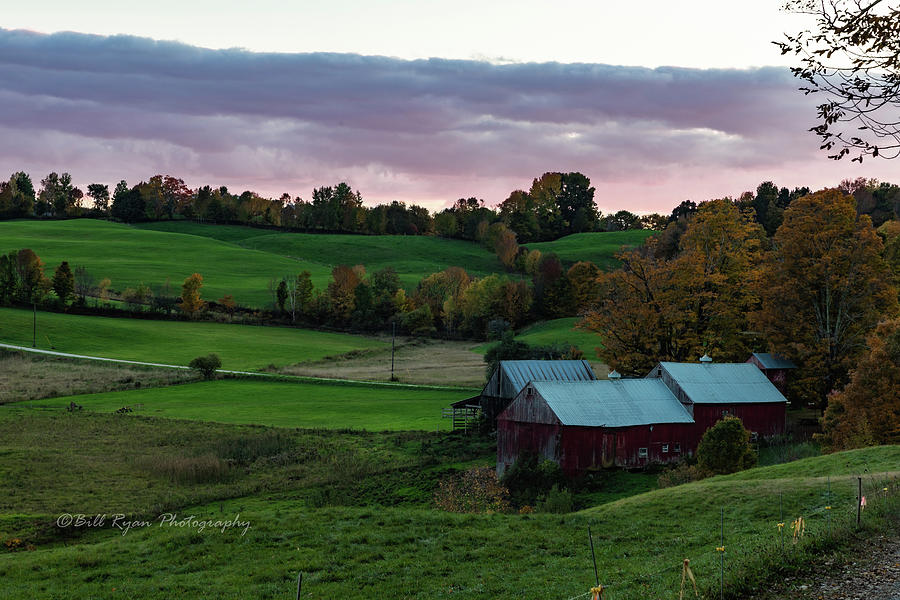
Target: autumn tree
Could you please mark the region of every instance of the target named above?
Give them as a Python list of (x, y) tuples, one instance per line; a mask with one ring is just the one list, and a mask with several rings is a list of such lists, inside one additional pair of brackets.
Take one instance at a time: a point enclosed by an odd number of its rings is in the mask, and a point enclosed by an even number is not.
[(345, 265), (338, 265), (332, 269), (332, 279), (326, 290), (326, 296), (330, 304), (332, 317), (338, 322), (348, 322), (355, 307), (355, 294), (356, 288), (365, 277), (365, 269), (361, 264), (354, 267)]
[(237, 306), (237, 304), (232, 294), (227, 294), (218, 300), (218, 302), (225, 310), (229, 317), (229, 321), (231, 321), (234, 312)]
[(576, 308), (580, 311), (588, 309), (599, 299), (600, 293), (599, 277), (601, 273), (600, 269), (590, 261), (579, 261), (568, 270), (567, 274), (572, 290), (572, 294)]
[(206, 304), (202, 299), (200, 289), (203, 284), (203, 277), (198, 273), (194, 273), (185, 279), (182, 286), (181, 303), (181, 309), (186, 313), (193, 316), (204, 308)]
[(830, 396), (823, 421), (825, 442), (833, 451), (871, 445), (894, 444), (900, 443), (900, 319), (881, 323), (867, 340), (867, 349), (851, 373), (849, 382), (844, 389)]
[(857, 216), (853, 198), (830, 188), (793, 201), (784, 214), (784, 222), (774, 237), (774, 250), (765, 262), (756, 287), (762, 306), (753, 316), (754, 326), (768, 341), (771, 348), (799, 365), (796, 392), (807, 401), (813, 401), (823, 408), (828, 393), (844, 384), (848, 372), (864, 347), (865, 338), (880, 320), (897, 312), (897, 292), (892, 286), (889, 270), (881, 255), (883, 246), (867, 215)]
[(74, 275), (67, 261), (63, 261), (55, 271), (52, 281), (52, 286), (61, 305), (65, 307), (74, 295), (75, 289), (75, 280)]
[(789, 0), (785, 10), (814, 16), (816, 26), (794, 34), (787, 34), (784, 42), (776, 42), (783, 54), (796, 56), (800, 65), (791, 69), (793, 75), (804, 82), (801, 91), (821, 98), (817, 108), (819, 124), (809, 129), (820, 138), (822, 149), (834, 152), (828, 158), (837, 159), (853, 154), (852, 160), (861, 162), (865, 156), (892, 158), (900, 156), (900, 35), (898, 31), (900, 8), (897, 3), (880, 0)]
[(622, 268), (599, 276), (599, 300), (585, 316), (582, 326), (599, 334), (603, 345), (598, 351), (602, 359), (625, 375), (644, 375), (658, 360), (690, 361), (707, 352), (725, 360), (743, 360), (753, 339), (747, 335), (746, 313), (755, 306), (756, 296), (752, 285), (760, 258), (760, 238), (765, 235), (732, 201), (726, 199), (702, 203), (688, 224), (682, 239), (682, 253), (669, 260), (657, 252), (658, 239), (650, 238), (644, 247), (618, 254)]
[(507, 270), (512, 270), (515, 266), (519, 248), (516, 238), (516, 234), (504, 226), (502, 231), (498, 234), (498, 238), (494, 244), (494, 248), (498, 258)]

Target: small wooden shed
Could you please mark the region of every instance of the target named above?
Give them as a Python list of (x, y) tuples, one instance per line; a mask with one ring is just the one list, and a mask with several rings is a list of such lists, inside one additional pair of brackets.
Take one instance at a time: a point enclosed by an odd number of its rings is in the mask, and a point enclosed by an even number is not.
[(514, 400), (498, 417), (498, 474), (502, 475), (524, 451), (532, 451), (544, 458), (558, 462), (566, 474), (571, 476), (593, 469), (615, 466), (632, 468), (644, 466), (652, 462), (672, 462), (693, 451), (696, 446), (696, 434), (693, 418), (660, 379), (631, 379), (626, 380), (552, 381), (532, 381), (521, 390)]

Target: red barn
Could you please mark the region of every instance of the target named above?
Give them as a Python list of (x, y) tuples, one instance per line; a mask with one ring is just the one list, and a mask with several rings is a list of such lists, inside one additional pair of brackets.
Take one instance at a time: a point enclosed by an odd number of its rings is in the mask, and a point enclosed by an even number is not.
[(672, 392), (691, 414), (696, 424), (699, 439), (706, 430), (727, 414), (739, 417), (747, 429), (760, 436), (770, 436), (784, 433), (786, 399), (763, 373), (751, 363), (713, 363), (705, 356), (700, 363), (685, 363), (661, 362), (648, 374), (647, 378), (659, 378)]
[(588, 381), (597, 379), (588, 361), (584, 360), (504, 360), (499, 363), (481, 393), (479, 404), (484, 415), (493, 422), (525, 386), (529, 381)]
[(786, 394), (787, 379), (788, 371), (796, 369), (796, 365), (791, 361), (776, 354), (768, 353), (753, 353), (747, 362), (756, 365), (778, 389), (782, 394)]
[(760, 437), (784, 433), (786, 399), (761, 370), (751, 363), (712, 363), (708, 356), (699, 363), (660, 362), (644, 379), (617, 379), (585, 381), (530, 381), (498, 417), (498, 474), (502, 474), (525, 450), (556, 461), (569, 476), (595, 468), (615, 466), (633, 468), (655, 463), (671, 462), (694, 453), (704, 432), (726, 415), (738, 416), (751, 432)]
[(592, 469), (614, 466), (634, 468), (644, 466), (652, 462), (670, 462), (692, 452), (696, 445), (696, 434), (691, 415), (662, 382), (654, 379), (610, 379), (578, 382), (534, 381), (524, 387), (509, 406), (498, 416), (498, 474), (502, 474), (525, 451), (532, 451), (542, 457), (558, 462), (568, 476)]

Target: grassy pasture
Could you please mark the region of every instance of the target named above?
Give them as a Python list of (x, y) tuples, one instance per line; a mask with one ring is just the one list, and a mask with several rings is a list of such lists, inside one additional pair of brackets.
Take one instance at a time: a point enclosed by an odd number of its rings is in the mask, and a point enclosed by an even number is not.
[[(490, 460), (485, 451), (466, 454), (459, 440), (437, 434), (380, 434), (292, 431), (271, 450), (247, 460), (226, 480), (191, 484), (165, 481), (144, 456), (232, 454), (236, 437), (259, 437), (267, 432), (254, 428), (94, 414), (47, 414), (18, 407), (0, 413), (4, 476), (0, 481), (0, 535), (34, 520), (53, 519), (61, 512), (124, 512), (151, 522), (124, 535), (119, 530), (94, 530), (63, 545), (40, 542), (32, 552), (0, 552), (0, 572), (7, 597), (261, 598), (284, 598), (294, 593), (297, 571), (304, 572), (304, 598), (568, 598), (585, 593), (594, 582), (585, 528), (592, 527), (602, 583), (610, 586), (604, 596), (614, 600), (678, 596), (682, 559), (688, 557), (702, 589), (715, 588), (718, 579), (719, 509), (725, 508), (728, 586), (741, 585), (741, 566), (778, 551), (779, 493), (783, 492), (786, 520), (803, 514), (808, 523), (804, 541), (796, 548), (788, 541), (786, 559), (828, 534), (823, 506), (832, 505), (835, 525), (850, 518), (858, 471), (866, 466), (865, 492), (874, 511), (883, 475), (900, 464), (900, 447), (881, 447), (825, 456), (640, 494), (572, 514), (459, 515), (428, 508), (428, 490), (452, 463), (461, 465)], [(249, 531), (160, 526), (156, 515), (165, 511), (209, 521), (238, 518), (251, 524)], [(826, 479), (820, 473), (829, 475), (832, 495), (826, 496)], [(867, 510), (864, 525), (874, 522)]]
[(196, 372), (174, 369), (153, 368), (94, 361), (79, 361), (25, 353), (7, 352), (0, 350), (0, 404), (11, 402), (44, 398), (167, 385), (198, 379)]
[(529, 250), (539, 250), (543, 253), (548, 252), (556, 253), (564, 264), (570, 264), (580, 261), (591, 261), (603, 270), (616, 269), (620, 265), (614, 256), (623, 246), (628, 247), (640, 246), (649, 237), (659, 232), (647, 230), (629, 230), (617, 232), (597, 232), (573, 234), (550, 242), (530, 243), (526, 245)]
[[(386, 347), (385, 343), (374, 338), (346, 334), (287, 328), (223, 324), (204, 322), (160, 321), (75, 315), (39, 312), (37, 318), (37, 348), (62, 352), (110, 358), (180, 365), (187, 365), (194, 357), (212, 352), (219, 354), (225, 369), (242, 370), (257, 370), (272, 364), (280, 366), (342, 354), (351, 351)], [(30, 346), (32, 339), (32, 311), (0, 307), (0, 342)]]
[(78, 219), (63, 221), (39, 221), (21, 220), (0, 222), (0, 253), (31, 247), (45, 263), (48, 277), (64, 259), (73, 267), (85, 266), (96, 279), (110, 278), (112, 289), (119, 291), (142, 282), (150, 286), (163, 285), (168, 277), (174, 294), (180, 293), (180, 287), (185, 278), (196, 271), (204, 276), (203, 298), (214, 300), (231, 293), (240, 304), (254, 306), (272, 304), (266, 283), (272, 278), (297, 273), (304, 269), (309, 269), (317, 286), (325, 286), (331, 271), (317, 264), (239, 247), (233, 244), (205, 237), (136, 229), (126, 225), (98, 220)]
[(249, 424), (296, 428), (362, 429), (372, 431), (395, 430), (449, 430), (449, 420), (441, 419), (441, 409), (478, 390), (448, 390), (355, 384), (301, 383), (241, 379), (204, 382), (158, 388), (133, 390), (48, 399), (26, 403), (29, 407), (61, 411), (73, 400), (86, 410), (110, 413), (124, 406), (132, 407), (138, 415), (238, 424)]
[(394, 236), (386, 235), (372, 236), (337, 234), (316, 234), (277, 232), (240, 226), (206, 225), (185, 221), (139, 224), (142, 229), (182, 233), (228, 241), (244, 247), (313, 263), (329, 270), (339, 264), (355, 265), (363, 264), (369, 274), (389, 266), (397, 271), (404, 286), (413, 289), (421, 278), (451, 266), (463, 266), (470, 274), (481, 276), (505, 270), (495, 256), (476, 243), (465, 241), (423, 236)]

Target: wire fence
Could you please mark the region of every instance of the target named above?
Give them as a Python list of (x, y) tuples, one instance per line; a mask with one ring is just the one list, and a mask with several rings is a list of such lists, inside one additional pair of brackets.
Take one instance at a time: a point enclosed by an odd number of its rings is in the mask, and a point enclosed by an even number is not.
[[(770, 496), (763, 524), (748, 532), (746, 525), (729, 519), (729, 506), (722, 506), (715, 522), (701, 524), (710, 542), (698, 552), (672, 543), (673, 550), (663, 553), (669, 566), (636, 575), (631, 567), (637, 558), (600, 561), (597, 567), (599, 581), (587, 591), (564, 599), (629, 600), (739, 597), (755, 584), (771, 579), (772, 573), (784, 572), (793, 568), (813, 554), (837, 545), (868, 524), (866, 519), (876, 521), (889, 512), (897, 513), (900, 488), (900, 479), (895, 475), (874, 475), (865, 472), (851, 479), (844, 477), (834, 481), (824, 476), (820, 488), (804, 486), (792, 489), (788, 486)], [(794, 492), (789, 502), (784, 501), (786, 492)], [(855, 488), (849, 493), (848, 484)]]

